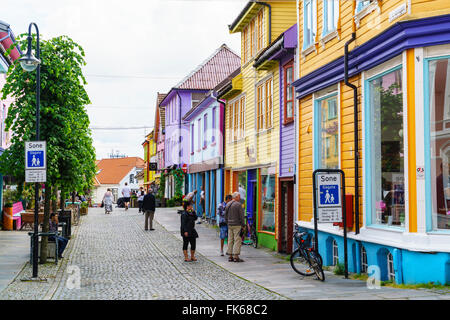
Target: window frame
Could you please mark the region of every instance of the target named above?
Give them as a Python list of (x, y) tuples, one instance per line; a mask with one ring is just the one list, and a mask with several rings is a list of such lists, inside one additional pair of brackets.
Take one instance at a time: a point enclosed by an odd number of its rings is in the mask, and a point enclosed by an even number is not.
[(208, 144), (207, 142), (208, 122), (208, 115), (206, 112), (203, 117), (203, 148), (201, 149), (206, 149)]
[[(283, 103), (284, 115), (283, 124), (288, 124), (294, 121), (295, 101), (295, 88), (292, 84), (294, 81), (294, 59), (292, 59), (283, 66)], [(290, 67), (292, 70), (291, 77), (292, 75), (291, 84), (290, 82), (292, 93), (292, 98), (291, 100), (287, 100), (288, 85), (287, 82), (287, 71)], [(287, 104), (288, 102), (292, 102), (292, 116), (290, 117), (287, 116)]]
[[(274, 77), (271, 75), (263, 79), (257, 83), (256, 88), (256, 95), (255, 99), (257, 103), (256, 122), (257, 133), (259, 133), (272, 129), (274, 125), (273, 122), (273, 81)], [(267, 93), (269, 87), (270, 91), (270, 99)]]
[(321, 162), (322, 158), (320, 157), (319, 150), (322, 154), (326, 154), (327, 152), (326, 144), (322, 140), (320, 131), (322, 127), (323, 117), (325, 117), (328, 121), (328, 110), (326, 114), (321, 111), (321, 105), (323, 101), (328, 100), (332, 98), (336, 98), (336, 106), (337, 116), (332, 119), (337, 119), (338, 133), (337, 131), (338, 151), (338, 168), (341, 168), (341, 131), (340, 108), (340, 91), (339, 86), (335, 89), (332, 87), (328, 89), (322, 94), (317, 97), (314, 96), (313, 109), (313, 122), (314, 126), (313, 141), (313, 165), (315, 170), (321, 168)]
[(432, 183), (432, 176), (431, 167), (432, 163), (431, 158), (432, 157), (431, 150), (431, 119), (430, 114), (431, 110), (430, 99), (430, 89), (429, 85), (430, 79), (430, 62), (437, 60), (450, 59), (450, 55), (441, 55), (425, 57), (423, 59), (423, 71), (424, 76), (423, 80), (424, 100), (424, 130), (425, 134), (424, 139), (424, 146), (425, 152), (424, 156), (425, 162), (425, 196), (426, 232), (440, 234), (450, 234), (450, 229), (440, 229), (434, 225), (433, 216), (433, 206)]
[[(303, 3), (303, 44), (302, 51), (306, 51), (312, 47), (316, 44), (317, 30), (318, 21), (317, 20), (317, 0), (304, 0)], [(307, 32), (307, 22), (309, 21), (309, 17), (311, 20), (311, 32)], [(311, 12), (306, 12), (306, 8), (309, 3), (311, 8)], [(311, 38), (310, 42), (306, 42), (305, 34), (308, 34), (308, 38)]]
[(191, 125), (191, 155), (195, 154), (194, 153), (195, 147), (194, 143), (195, 143), (194, 135), (195, 131), (195, 120)]
[[(406, 67), (402, 61), (397, 63), (396, 56), (384, 64), (380, 65), (376, 71), (363, 81), (363, 98), (364, 102), (363, 113), (363, 130), (364, 134), (363, 141), (371, 141), (372, 135), (372, 120), (370, 117), (372, 110), (372, 106), (370, 100), (370, 82), (398, 70), (402, 70), (402, 89), (403, 101), (402, 105), (403, 119), (403, 137), (404, 155), (403, 159), (404, 177), (404, 198), (408, 200), (409, 194), (409, 187), (407, 182), (408, 176), (407, 134), (408, 128), (404, 118), (407, 116), (407, 99), (405, 99), (405, 93), (404, 86), (406, 82), (404, 75)], [(372, 155), (372, 147), (370, 143), (369, 145), (365, 146), (363, 152), (364, 156), (363, 161), (363, 173), (364, 195), (365, 201), (364, 208), (366, 223), (368, 227), (402, 231), (406, 230), (408, 224), (409, 214), (406, 200), (405, 202), (405, 209), (404, 226), (378, 224), (373, 220), (375, 207), (372, 195), (373, 182), (372, 171), (373, 164)]]
[[(340, 15), (340, 0), (323, 0), (323, 20), (322, 33), (321, 37), (324, 38), (328, 35), (332, 34), (332, 33), (337, 31), (339, 23)], [(336, 9), (335, 5), (337, 4), (337, 17), (335, 16), (336, 12), (334, 10), (329, 10), (329, 4), (333, 2), (333, 9)], [(329, 18), (332, 18), (333, 22), (333, 27), (330, 31), (328, 28)], [(332, 13), (331, 15), (329, 14)]]
[(335, 266), (339, 263), (339, 248), (336, 239), (333, 239), (332, 244), (332, 265)]
[(211, 144), (213, 144), (217, 141), (215, 141), (216, 131), (216, 111), (217, 107), (213, 107), (212, 110), (212, 133)]

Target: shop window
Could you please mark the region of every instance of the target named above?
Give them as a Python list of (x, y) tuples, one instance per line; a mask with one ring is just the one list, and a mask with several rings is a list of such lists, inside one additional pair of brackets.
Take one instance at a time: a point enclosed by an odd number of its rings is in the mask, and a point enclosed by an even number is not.
[(338, 245), (336, 240), (333, 240), (332, 244), (332, 248), (333, 260), (332, 265), (334, 266), (338, 264), (339, 257), (338, 252)]
[(367, 273), (368, 271), (367, 254), (365, 247), (362, 244), (360, 248), (361, 262), (361, 273)]
[(367, 180), (370, 184), (368, 192), (369, 201), (372, 224), (403, 227), (405, 219), (404, 149), (403, 132), (403, 106), (402, 83), (402, 68), (397, 68), (367, 81), (369, 91), (366, 118), (366, 125), (369, 130), (369, 149), (370, 155), (366, 161), (370, 162)]
[(428, 103), (429, 107), (429, 133), (429, 147), (425, 149), (430, 153), (427, 157), (431, 163), (427, 166), (430, 172), (431, 188), (427, 189), (431, 191), (431, 203), (432, 225), (433, 230), (450, 230), (450, 129), (450, 58), (442, 58), (432, 60), (428, 62), (429, 74), (428, 93), (429, 99)]
[(294, 72), (293, 71), (294, 66), (292, 61), (283, 67), (284, 72), (283, 77), (284, 75), (284, 121), (285, 123), (293, 120), (294, 114), (294, 88), (292, 85)]
[(337, 96), (335, 93), (333, 96), (320, 99), (316, 102), (317, 128), (315, 137), (316, 155), (315, 165), (317, 169), (335, 169), (339, 168), (339, 121), (337, 115)]
[(323, 3), (323, 15), (324, 19), (322, 37), (323, 37), (332, 32), (337, 30), (338, 21), (339, 17), (339, 0), (324, 0)]
[(275, 232), (275, 175), (271, 174), (261, 174), (261, 208), (260, 231)]
[(394, 266), (393, 257), (391, 253), (389, 252), (387, 255), (387, 262), (388, 280), (390, 281), (394, 281), (395, 283), (395, 275)]
[(303, 11), (304, 9), (303, 18), (303, 50), (305, 50), (312, 46), (315, 42), (315, 40), (317, 29), (317, 11), (316, 13), (317, 5), (316, 0), (306, 0), (302, 3), (304, 4)]

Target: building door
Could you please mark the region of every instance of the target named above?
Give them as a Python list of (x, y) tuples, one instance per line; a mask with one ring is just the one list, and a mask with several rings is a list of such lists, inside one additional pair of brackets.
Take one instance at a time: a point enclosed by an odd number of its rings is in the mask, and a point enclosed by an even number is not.
[(278, 247), (280, 252), (287, 253), (292, 253), (293, 222), (294, 210), (293, 196), (294, 188), (293, 181), (281, 181), (281, 204), (279, 222), (279, 228), (280, 232), (279, 237), (279, 243)]

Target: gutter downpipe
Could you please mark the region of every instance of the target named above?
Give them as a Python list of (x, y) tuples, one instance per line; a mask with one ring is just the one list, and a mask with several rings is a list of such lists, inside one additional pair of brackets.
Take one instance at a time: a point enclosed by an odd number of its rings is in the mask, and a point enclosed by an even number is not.
[(355, 215), (355, 234), (359, 234), (359, 140), (358, 142), (359, 137), (358, 130), (359, 130), (358, 121), (358, 90), (356, 86), (349, 82), (348, 65), (348, 45), (356, 39), (356, 32), (352, 32), (352, 38), (345, 43), (344, 67), (345, 79), (345, 84), (349, 87), (353, 89), (354, 97), (354, 137), (355, 159)]
[(268, 7), (269, 11), (269, 39), (268, 37), (269, 41), (269, 46), (272, 42), (271, 37), (272, 36), (271, 29), (271, 5), (268, 5), (270, 4), (263, 2), (261, 2), (253, 1), (256, 2), (264, 6)]

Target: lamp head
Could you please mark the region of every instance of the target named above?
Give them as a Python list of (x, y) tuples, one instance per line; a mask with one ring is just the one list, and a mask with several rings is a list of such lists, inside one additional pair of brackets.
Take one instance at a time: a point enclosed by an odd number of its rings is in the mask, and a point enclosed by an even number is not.
[(41, 62), (40, 60), (35, 57), (34, 56), (31, 51), (31, 40), (32, 40), (31, 36), (28, 36), (28, 46), (27, 53), (19, 59), (19, 61), (23, 69), (28, 72), (34, 71)]

